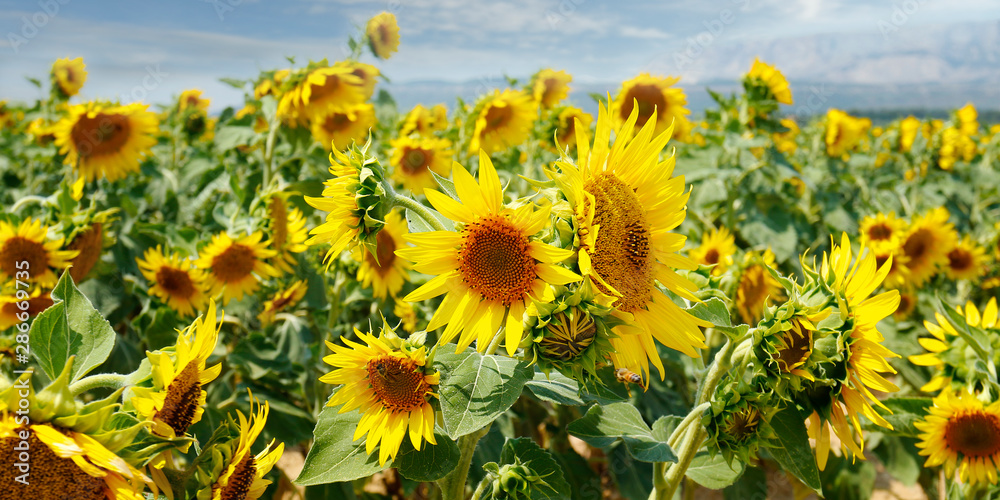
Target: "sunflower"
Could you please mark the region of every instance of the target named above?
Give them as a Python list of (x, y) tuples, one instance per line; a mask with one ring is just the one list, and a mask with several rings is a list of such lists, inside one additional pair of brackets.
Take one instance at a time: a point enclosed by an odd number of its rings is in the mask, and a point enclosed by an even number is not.
[(281, 97), (281, 87), (284, 81), (287, 80), (291, 73), (290, 69), (282, 69), (264, 74), (263, 76), (255, 86), (254, 91), (254, 98), (258, 100), (267, 95), (273, 95), (280, 99)]
[(51, 69), (51, 77), (53, 89), (57, 90), (62, 97), (67, 98), (71, 97), (77, 94), (84, 84), (88, 74), (82, 58), (79, 57), (74, 59), (65, 58), (56, 60)]
[(364, 101), (364, 91), (362, 79), (355, 75), (352, 68), (344, 66), (323, 66), (311, 70), (292, 88), (283, 94), (280, 99), (277, 112), (282, 119), (293, 126), (303, 126), (322, 117), (327, 118), (335, 112), (343, 113)]
[[(29, 294), (27, 299), (18, 299), (16, 290), (10, 290), (0, 296), (0, 332), (25, 322), (18, 317), (19, 314), (27, 313), (29, 318), (33, 318), (53, 304), (49, 290), (44, 290), (40, 287), (37, 287)], [(19, 308), (19, 304), (26, 301), (28, 306), (27, 310)]]
[(376, 118), (373, 105), (364, 103), (340, 109), (332, 109), (327, 112), (315, 116), (311, 126), (312, 135), (316, 140), (325, 146), (332, 145), (332, 149), (344, 150), (353, 142), (358, 143), (363, 142), (376, 122)]
[(202, 91), (197, 89), (190, 89), (182, 92), (178, 100), (178, 109), (182, 112), (189, 109), (203, 112), (207, 112), (208, 108), (210, 104), (210, 100), (201, 98)]
[(212, 487), (212, 500), (256, 500), (262, 495), (271, 481), (263, 479), (281, 457), (284, 449), (283, 442), (275, 446), (273, 440), (257, 455), (251, 454), (251, 447), (263, 430), (269, 411), (269, 406), (266, 401), (262, 407), (257, 401), (257, 411), (253, 412), (255, 399), (250, 395), (251, 406), (249, 419), (237, 409), (240, 433), (236, 449), (225, 469)]
[(773, 66), (765, 63), (756, 58), (747, 77), (752, 80), (758, 80), (766, 86), (773, 99), (782, 104), (793, 105), (793, 97), (787, 80), (782, 73)]
[(80, 284), (87, 276), (96, 263), (100, 258), (103, 247), (103, 225), (99, 222), (95, 222), (89, 226), (73, 238), (66, 250), (79, 251), (78, 255), (71, 261), (72, 266), (69, 271), (74, 283)]
[[(841, 316), (850, 330), (843, 355), (846, 362), (846, 373), (843, 380), (829, 390), (829, 404), (818, 408), (809, 418), (809, 435), (816, 440), (816, 456), (820, 469), (825, 468), (830, 446), (830, 426), (839, 438), (843, 450), (850, 450), (857, 458), (863, 458), (863, 440), (859, 415), (863, 415), (876, 425), (891, 429), (891, 425), (871, 407), (873, 403), (889, 411), (870, 391), (895, 392), (898, 388), (883, 377), (883, 373), (897, 373), (886, 360), (897, 355), (881, 344), (884, 338), (877, 328), (878, 322), (893, 313), (899, 305), (899, 291), (891, 290), (872, 297), (868, 297), (882, 282), (889, 271), (888, 264), (877, 268), (875, 255), (862, 247), (857, 259), (852, 262), (853, 254), (848, 236), (844, 232), (839, 246), (833, 245), (829, 256), (824, 256), (820, 273), (837, 296)], [(848, 423), (848, 419), (853, 426), (853, 432)]]
[(916, 138), (921, 126), (920, 120), (912, 116), (908, 116), (899, 123), (899, 151), (906, 153), (910, 151)]
[(276, 253), (272, 261), (275, 268), (288, 273), (294, 272), (292, 267), (297, 262), (293, 254), (303, 252), (309, 248), (305, 243), (309, 235), (305, 227), (305, 218), (300, 210), (296, 208), (289, 209), (287, 198), (281, 195), (272, 195), (268, 202), (268, 216), (271, 247)]
[(276, 315), (281, 312), (290, 307), (294, 307), (304, 297), (308, 287), (305, 281), (299, 280), (294, 283), (290, 286), (274, 295), (273, 298), (264, 303), (263, 310), (258, 317), (264, 327), (274, 322)]
[(130, 402), (138, 414), (152, 422), (152, 431), (158, 435), (170, 438), (185, 435), (190, 426), (201, 419), (206, 398), (203, 387), (221, 374), (221, 363), (206, 368), (206, 361), (215, 348), (221, 323), (217, 323), (215, 300), (209, 302), (207, 312), (179, 334), (173, 352), (146, 352), (152, 369), (152, 387), (133, 387)]
[[(141, 482), (148, 478), (104, 445), (85, 433), (47, 423), (35, 423), (31, 425), (20, 425), (19, 418), (5, 410), (0, 415), (0, 458), (6, 466), (0, 474), (5, 489), (0, 498), (8, 499), (21, 498), (35, 500), (64, 500), (71, 491), (73, 500), (143, 500)], [(27, 446), (30, 451), (30, 479), (22, 484), (14, 479), (19, 473), (14, 464), (22, 461), (17, 456), (24, 456), (24, 449), (20, 447), (27, 433)]]
[(925, 419), (914, 423), (915, 428), (923, 432), (919, 435), (920, 441), (917, 445), (920, 454), (928, 457), (924, 467), (944, 465), (946, 475), (952, 478), (957, 468), (961, 481), (972, 484), (997, 483), (997, 470), (1000, 465), (1000, 402), (986, 404), (974, 395), (964, 390), (956, 394), (950, 391), (945, 391), (933, 400), (934, 405)]
[(841, 158), (855, 149), (864, 137), (871, 126), (871, 121), (866, 118), (859, 118), (853, 117), (840, 110), (831, 108), (827, 113), (826, 120), (825, 140), (827, 155), (833, 158)]
[(374, 66), (356, 61), (350, 60), (345, 60), (334, 63), (333, 67), (342, 67), (350, 69), (353, 75), (359, 78), (361, 82), (360, 85), (364, 100), (370, 99), (374, 93), (374, 89), (377, 82), (377, 78), (381, 75), (380, 70)]
[(902, 321), (908, 319), (916, 309), (918, 298), (916, 294), (913, 290), (905, 290), (900, 292), (900, 302), (893, 314), (894, 318), (898, 321)]
[[(694, 262), (675, 253), (683, 248), (687, 237), (670, 232), (685, 219), (688, 196), (683, 177), (672, 177), (675, 161), (673, 155), (661, 162), (660, 154), (672, 135), (671, 128), (659, 134), (655, 110), (641, 130), (635, 131), (640, 109), (634, 108), (623, 126), (613, 127), (613, 119), (605, 107), (600, 106), (593, 148), (584, 138), (584, 131), (578, 129), (577, 161), (561, 160), (554, 165), (559, 171), (548, 171), (575, 211), (575, 225), (580, 247), (578, 264), (583, 274), (590, 277), (598, 291), (615, 298), (613, 314), (627, 324), (613, 329), (618, 338), (611, 341), (617, 353), (611, 356), (615, 366), (648, 376), (650, 360), (664, 374), (663, 366), (653, 340), (691, 356), (697, 356), (695, 349), (705, 347), (702, 327), (711, 325), (685, 312), (657, 287), (658, 282), (677, 295), (691, 301), (699, 301), (692, 293), (697, 286), (675, 273), (674, 269), (695, 269)], [(612, 147), (609, 140), (614, 127), (616, 139)]]
[(434, 188), (439, 186), (431, 172), (446, 178), (450, 175), (452, 158), (454, 152), (450, 149), (452, 144), (448, 139), (426, 138), (409, 138), (404, 136), (390, 142), (393, 152), (390, 162), (394, 169), (392, 177), (405, 187), (414, 193), (422, 193), (425, 188)]
[(585, 140), (589, 142), (590, 138), (589, 134), (590, 126), (593, 121), (592, 115), (576, 107), (563, 107), (557, 116), (554, 129), (546, 137), (554, 137), (554, 150), (558, 152), (560, 149), (568, 151), (576, 146), (577, 136), (577, 125), (578, 123), (584, 133)]
[(767, 269), (776, 269), (775, 256), (769, 248), (760, 254), (754, 251), (749, 252), (744, 256), (743, 269), (738, 278), (736, 294), (736, 306), (742, 321), (748, 324), (756, 324), (762, 317), (765, 308), (771, 305), (776, 301), (784, 300), (785, 296), (784, 289), (774, 276)]
[(551, 69), (543, 69), (534, 75), (529, 83), (534, 101), (540, 104), (544, 109), (551, 109), (568, 96), (570, 89), (569, 84), (572, 80), (572, 76), (564, 71), (555, 71)]
[(628, 121), (633, 112), (638, 112), (636, 126), (641, 128), (652, 118), (656, 117), (654, 135), (658, 135), (673, 125), (672, 129), (675, 136), (684, 129), (679, 123), (687, 120), (690, 110), (686, 108), (687, 100), (685, 92), (681, 89), (673, 86), (679, 81), (679, 77), (654, 77), (645, 72), (623, 83), (622, 87), (612, 102), (610, 112), (616, 123), (620, 126)]
[(708, 266), (716, 266), (711, 270), (712, 275), (719, 276), (725, 273), (729, 266), (733, 265), (733, 256), (736, 251), (734, 236), (724, 227), (719, 229), (714, 228), (709, 232), (702, 233), (701, 245), (689, 253), (690, 258), (698, 264)]
[(163, 252), (162, 247), (158, 246), (146, 250), (142, 259), (136, 259), (140, 270), (143, 275), (151, 284), (149, 292), (163, 301), (173, 309), (185, 316), (193, 316), (195, 312), (203, 309), (207, 302), (204, 286), (204, 273), (188, 260), (175, 253), (167, 257)]
[(405, 242), (408, 232), (407, 222), (400, 212), (391, 212), (386, 219), (386, 224), (376, 236), (376, 249), (374, 253), (356, 248), (353, 257), (361, 262), (357, 274), (357, 280), (362, 283), (363, 287), (372, 289), (374, 298), (396, 297), (407, 279), (410, 266), (407, 260), (396, 255), (396, 250), (405, 247)]
[(276, 256), (277, 252), (269, 248), (269, 242), (262, 242), (263, 234), (258, 231), (234, 241), (224, 232), (217, 234), (201, 252), (195, 264), (198, 268), (206, 270), (206, 284), (212, 296), (223, 293), (223, 305), (235, 298), (239, 300), (246, 294), (255, 292), (259, 285), (258, 278), (279, 276), (281, 274), (265, 260)]
[(342, 405), (338, 414), (358, 409), (363, 415), (354, 433), (354, 440), (366, 435), (366, 452), (370, 455), (379, 445), (379, 461), (382, 466), (390, 458), (395, 458), (403, 441), (408, 435), (414, 448), (420, 451), (424, 441), (435, 444), (434, 429), (436, 418), (430, 399), (437, 396), (432, 389), (440, 383), (440, 373), (432, 371), (427, 365), (426, 348), (414, 346), (400, 340), (390, 328), (384, 326), (378, 337), (354, 329), (355, 334), (365, 345), (344, 339), (346, 347), (327, 342), (327, 346), (335, 353), (325, 357), (323, 361), (333, 366), (334, 370), (320, 377), (321, 382), (340, 386), (326, 404), (331, 407)]
[(896, 217), (895, 212), (890, 212), (886, 214), (880, 212), (873, 216), (866, 216), (861, 220), (859, 231), (861, 243), (877, 254), (887, 251), (893, 252), (899, 249), (907, 228), (906, 222), (900, 218)]
[(792, 154), (797, 150), (798, 146), (796, 142), (796, 138), (800, 132), (800, 128), (795, 120), (791, 118), (782, 118), (780, 124), (788, 130), (785, 132), (777, 132), (773, 134), (773, 140), (775, 144), (775, 148), (780, 152), (784, 154)]
[(914, 219), (902, 242), (902, 250), (907, 260), (906, 265), (909, 275), (909, 286), (920, 287), (936, 273), (939, 267), (944, 267), (948, 265), (948, 254), (956, 247), (958, 236), (953, 225), (947, 222), (951, 214), (943, 206), (929, 211), (925, 214)]
[(155, 137), (159, 130), (156, 115), (147, 110), (148, 105), (136, 103), (123, 106), (90, 102), (70, 107), (68, 115), (54, 125), (55, 142), (64, 158), (64, 163), (73, 167), (89, 182), (104, 176), (111, 182), (126, 177), (129, 173), (138, 171), (140, 161), (157, 141)]
[(973, 104), (971, 102), (956, 111), (956, 116), (960, 125), (960, 131), (963, 135), (971, 137), (977, 133), (979, 128), (978, 117), (978, 113)]
[[(960, 336), (958, 329), (968, 327), (990, 330), (987, 334), (989, 339), (996, 339), (1000, 333), (996, 331), (999, 327), (997, 299), (993, 296), (981, 312), (971, 301), (966, 303), (965, 307), (955, 307), (958, 314), (963, 317), (966, 325), (955, 325), (940, 313), (935, 313), (936, 324), (928, 320), (924, 321), (923, 326), (934, 338), (921, 338), (917, 341), (928, 353), (910, 356), (909, 361), (915, 365), (933, 367), (937, 369), (937, 373), (920, 389), (925, 392), (933, 392), (950, 387), (954, 379), (964, 384), (973, 380), (967, 380), (969, 371), (964, 362), (966, 355), (964, 354), (968, 347), (965, 340)], [(964, 360), (963, 362), (947, 361), (956, 359)], [(976, 361), (970, 360), (970, 365)], [(954, 352), (957, 356), (949, 355)], [(996, 352), (996, 347), (992, 350)]]
[(80, 253), (75, 250), (60, 250), (65, 239), (49, 240), (47, 236), (49, 227), (42, 225), (42, 220), (27, 218), (17, 226), (5, 221), (0, 221), (0, 278), (11, 284), (15, 280), (37, 284), (44, 287), (52, 287), (58, 279), (53, 270), (61, 270), (70, 265), (70, 261)]
[(476, 107), (474, 130), (468, 152), (475, 154), (482, 148), (489, 154), (497, 152), (522, 143), (528, 139), (536, 114), (536, 104), (528, 93), (506, 89), (502, 93), (495, 89), (492, 94), (485, 97)]
[(415, 132), (421, 135), (429, 135), (435, 131), (440, 131), (446, 129), (448, 125), (447, 112), (447, 108), (442, 104), (435, 105), (430, 110), (419, 104), (417, 104), (405, 117), (402, 122), (399, 133), (400, 137), (405, 137)]
[(977, 147), (974, 140), (968, 136), (962, 134), (960, 130), (954, 127), (949, 127), (941, 132), (941, 144), (938, 153), (938, 166), (943, 170), (950, 171), (958, 160), (971, 161), (975, 156), (977, 152)]
[(383, 11), (369, 20), (366, 27), (366, 36), (370, 49), (375, 56), (382, 59), (387, 59), (394, 53), (398, 51), (400, 40), (399, 29), (395, 15), (391, 13)]
[(986, 264), (987, 260), (985, 248), (977, 244), (967, 234), (947, 255), (948, 262), (945, 268), (945, 273), (950, 279), (957, 280), (961, 279), (974, 280), (982, 276), (986, 273)]
[(413, 262), (415, 270), (436, 277), (405, 297), (408, 302), (420, 301), (447, 293), (426, 330), (431, 331), (448, 324), (439, 342), (447, 343), (460, 334), (456, 352), (462, 351), (478, 338), (478, 349), (484, 352), (498, 331), (505, 331), (504, 341), (508, 354), (513, 356), (522, 338), (522, 319), (530, 300), (548, 302), (554, 297), (550, 285), (561, 285), (581, 280), (580, 276), (555, 264), (572, 256), (572, 252), (529, 239), (549, 224), (549, 210), (536, 211), (533, 204), (525, 204), (515, 209), (504, 206), (500, 180), (488, 155), (482, 150), (479, 157), (479, 183), (458, 163), (453, 166), (453, 175), (460, 202), (431, 188), (424, 191), (433, 206), (446, 217), (459, 223), (457, 231), (439, 231), (411, 234), (406, 239), (417, 246), (397, 250), (396, 254)]

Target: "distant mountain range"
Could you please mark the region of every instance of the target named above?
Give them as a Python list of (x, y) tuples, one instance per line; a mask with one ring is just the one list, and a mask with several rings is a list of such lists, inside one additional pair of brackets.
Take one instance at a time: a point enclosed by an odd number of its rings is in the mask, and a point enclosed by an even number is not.
[[(822, 112), (831, 106), (846, 109), (953, 109), (972, 101), (982, 111), (1000, 111), (1000, 20), (995, 22), (920, 26), (873, 23), (871, 31), (851, 34), (823, 34), (740, 43), (721, 41), (709, 44), (695, 57), (688, 60), (679, 59), (673, 51), (654, 58), (635, 72), (683, 76), (680, 85), (687, 90), (690, 108), (696, 115), (712, 103), (704, 87), (727, 93), (737, 91), (739, 79), (748, 69), (755, 57), (776, 65), (790, 81), (795, 99), (791, 112), (806, 115)], [(468, 101), (488, 90), (507, 86), (501, 78), (456, 83), (427, 81), (389, 84), (388, 88), (403, 110), (419, 102), (426, 104), (442, 102), (453, 108), (456, 95)], [(574, 83), (571, 100), (587, 109), (594, 106), (588, 94), (617, 93), (620, 81)]]

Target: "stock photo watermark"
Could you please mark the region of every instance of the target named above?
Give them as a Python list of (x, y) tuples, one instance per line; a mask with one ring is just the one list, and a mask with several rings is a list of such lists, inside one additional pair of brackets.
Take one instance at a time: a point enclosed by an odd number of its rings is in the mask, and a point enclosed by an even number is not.
[(20, 31), (16, 32), (12, 31), (7, 33), (7, 39), (11, 47), (15, 53), (19, 53), (20, 47), (27, 44), (36, 37), (43, 28), (54, 18), (59, 14), (61, 7), (68, 4), (72, 0), (39, 0), (37, 3), (39, 9), (31, 14), (27, 15), (21, 17)]
[(908, 23), (911, 17), (917, 13), (926, 2), (926, 0), (905, 0), (902, 2), (893, 4), (892, 14), (886, 19), (879, 19), (876, 24), (884, 40), (888, 41), (891, 35), (900, 31), (903, 26)]

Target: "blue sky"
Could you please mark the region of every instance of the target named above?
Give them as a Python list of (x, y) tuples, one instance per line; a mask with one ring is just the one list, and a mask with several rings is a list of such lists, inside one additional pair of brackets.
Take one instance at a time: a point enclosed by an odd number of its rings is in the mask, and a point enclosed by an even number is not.
[(392, 59), (377, 63), (385, 75), (397, 82), (495, 80), (500, 74), (527, 75), (542, 67), (566, 69), (580, 82), (622, 81), (642, 71), (670, 72), (674, 57), (700, 36), (714, 29), (713, 42), (740, 43), (824, 33), (880, 33), (880, 23), (894, 23), (901, 31), (922, 25), (1000, 20), (1000, 2), (989, 0), (958, 2), (939, 0), (852, 1), (788, 0), (727, 0), (716, 2), (603, 2), (596, 0), (506, 0), (484, 1), (442, 0), (290, 0), (286, 1), (240, 0), (113, 1), (109, 0), (0, 0), (0, 99), (33, 100), (43, 93), (26, 82), (26, 75), (44, 79), (54, 58), (83, 56), (89, 73), (82, 97), (130, 100), (141, 96), (146, 103), (166, 103), (186, 88), (201, 88), (217, 110), (240, 101), (239, 92), (217, 81), (221, 77), (249, 78), (261, 70), (288, 66), (284, 56), (295, 56), (299, 62), (326, 57), (332, 61), (347, 56), (346, 39), (371, 16), (385, 10), (396, 13), (401, 28), (402, 46)]

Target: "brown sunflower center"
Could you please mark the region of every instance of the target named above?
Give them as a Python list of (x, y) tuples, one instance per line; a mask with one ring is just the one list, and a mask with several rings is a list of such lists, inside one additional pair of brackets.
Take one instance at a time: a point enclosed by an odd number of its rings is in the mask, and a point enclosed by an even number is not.
[(743, 320), (748, 323), (755, 323), (761, 317), (772, 287), (767, 279), (770, 275), (762, 265), (752, 265), (746, 269), (740, 279), (737, 291), (737, 304)]
[[(29, 276), (44, 273), (48, 268), (48, 253), (43, 243), (19, 236), (14, 236), (6, 241), (0, 249), (0, 271), (13, 277), (18, 270), (28, 270)], [(27, 261), (28, 266), (18, 265), (23, 261)]]
[(429, 158), (430, 157), (427, 151), (419, 148), (412, 149), (408, 149), (404, 155), (401, 167), (407, 174), (412, 174), (424, 171), (428, 168)]
[(988, 457), (1000, 454), (1000, 419), (997, 415), (980, 412), (970, 412), (955, 416), (948, 421), (945, 428), (945, 440), (949, 448), (969, 457)]
[(342, 131), (348, 128), (352, 122), (349, 116), (344, 113), (336, 112), (327, 116), (323, 124), (323, 127), (327, 132), (332, 133)]
[(725, 429), (727, 434), (738, 442), (742, 442), (756, 433), (759, 422), (759, 413), (755, 407), (750, 406), (731, 413), (726, 421)]
[(712, 264), (716, 264), (719, 262), (720, 256), (718, 249), (714, 248), (710, 248), (706, 253), (704, 259), (706, 263), (710, 265)]
[(163, 407), (156, 413), (156, 417), (174, 430), (175, 434), (179, 436), (184, 435), (189, 427), (193, 422), (196, 412), (199, 407), (201, 393), (200, 372), (196, 360), (192, 360), (179, 372), (168, 387)]
[(102, 224), (98, 223), (94, 223), (91, 227), (76, 236), (68, 248), (70, 250), (78, 250), (80, 253), (72, 261), (73, 267), (70, 269), (70, 273), (75, 283), (80, 283), (87, 275), (96, 263), (101, 254), (102, 246)]
[(899, 297), (900, 301), (894, 314), (905, 316), (915, 307), (914, 301), (912, 296), (908, 294), (900, 294)]
[(131, 125), (128, 117), (120, 114), (112, 114), (98, 113), (93, 117), (84, 114), (78, 118), (71, 131), (71, 139), (80, 157), (85, 159), (91, 157), (107, 155), (117, 153), (121, 150), (128, 140), (131, 130)]
[(506, 307), (517, 301), (522, 301), (531, 289), (537, 275), (535, 269), (535, 260), (529, 253), (529, 239), (503, 215), (491, 215), (466, 225), (461, 232), (463, 240), (459, 252), (459, 270), (466, 284), (486, 300), (501, 303)]
[(233, 243), (230, 247), (214, 258), (212, 262), (212, 273), (216, 275), (221, 281), (228, 283), (239, 281), (247, 277), (253, 271), (256, 260), (253, 249), (245, 245), (237, 243)]
[(512, 119), (514, 111), (511, 106), (505, 106), (489, 105), (484, 118), (487, 124), (485, 131), (488, 132), (493, 131), (504, 126)]
[(893, 229), (884, 223), (879, 223), (870, 227), (867, 234), (870, 240), (875, 241), (882, 241), (887, 240), (893, 235)]
[(192, 296), (196, 293), (196, 288), (187, 271), (167, 266), (162, 266), (157, 270), (156, 277), (156, 281), (157, 285), (171, 296), (181, 298), (188, 298)]
[(559, 141), (561, 145), (565, 146), (571, 141), (575, 140), (575, 117), (570, 117), (564, 121), (560, 121), (560, 124), (558, 132)]
[(972, 268), (974, 259), (971, 253), (962, 248), (957, 248), (949, 252), (947, 256), (949, 260), (949, 268), (954, 271), (965, 271)]
[[(595, 198), (593, 226), (600, 226), (595, 246), (589, 250), (594, 269), (600, 277), (622, 294), (616, 303), (616, 308), (628, 312), (633, 312), (644, 308), (649, 300), (654, 286), (654, 258), (649, 248), (650, 228), (646, 220), (646, 213), (633, 189), (611, 173), (602, 173), (586, 182), (583, 188)], [(594, 283), (602, 292), (611, 294), (602, 285)]]
[(542, 98), (543, 103), (551, 104), (556, 100), (558, 91), (560, 87), (560, 83), (558, 79), (554, 78), (547, 78), (544, 82), (544, 88)]
[(396, 258), (395, 253), (396, 247), (396, 243), (392, 236), (384, 228), (376, 236), (376, 254), (377, 260), (368, 252), (365, 253), (365, 257), (368, 262), (380, 275), (384, 276), (392, 270)]
[(547, 356), (567, 361), (578, 356), (590, 346), (595, 338), (597, 330), (596, 324), (589, 314), (579, 311), (573, 311), (568, 314), (564, 312), (558, 313), (554, 319), (546, 328), (546, 333), (541, 342), (541, 346)]
[(430, 385), (425, 381), (424, 374), (416, 370), (417, 366), (412, 360), (399, 358), (389, 355), (381, 355), (368, 361), (366, 368), (370, 385), (382, 405), (392, 412), (407, 412), (418, 408), (425, 404), (425, 396), (430, 390)]
[(335, 94), (346, 84), (339, 76), (334, 74), (335, 75), (327, 75), (323, 85), (312, 85), (309, 100), (313, 102)]
[(287, 240), (288, 230), (288, 215), (287, 208), (283, 200), (277, 197), (272, 197), (269, 206), (271, 222), (272, 239), (275, 248), (282, 248)]
[(269, 309), (274, 312), (278, 312), (282, 310), (289, 304), (294, 300), (294, 294), (285, 292), (287, 293), (279, 295), (272, 303)]
[(16, 316), (22, 312), (27, 312), (29, 317), (33, 317), (51, 306), (53, 302), (48, 293), (34, 297), (28, 298), (28, 309), (24, 311), (18, 307), (19, 302), (7, 302), (3, 304), (2, 309), (3, 314), (11, 316)]
[(220, 500), (245, 500), (256, 476), (256, 467), (254, 455), (248, 453), (235, 467), (226, 485), (221, 489)]
[[(105, 493), (106, 487), (104, 479), (91, 476), (81, 469), (70, 459), (57, 456), (46, 444), (36, 437), (35, 432), (31, 432), (27, 441), (30, 459), (26, 462), (18, 458), (22, 451), (14, 449), (21, 443), (20, 439), (13, 437), (0, 439), (0, 459), (4, 465), (0, 470), (0, 484), (5, 485), (0, 492), (0, 499), (7, 500), (23, 499), (40, 500), (65, 500), (71, 491), (73, 500), (102, 500), (106, 498)], [(14, 466), (18, 463), (27, 463), (30, 467), (27, 486), (14, 479), (24, 473)], [(17, 434), (25, 428), (15, 429)]]
[(797, 318), (791, 320), (792, 326), (790, 330), (783, 332), (779, 336), (779, 345), (777, 362), (781, 371), (785, 373), (788, 373), (805, 363), (812, 351), (812, 330), (803, 325)]
[(652, 115), (654, 110), (658, 110), (659, 114), (665, 113), (668, 104), (661, 89), (657, 85), (649, 84), (640, 84), (631, 88), (626, 94), (621, 110), (621, 116), (622, 120), (627, 120), (633, 110), (636, 100), (638, 103), (638, 115), (636, 125), (641, 126), (645, 124)]
[(919, 265), (927, 256), (934, 243), (934, 236), (928, 229), (920, 228), (915, 231), (908, 237), (903, 246), (904, 253), (910, 260), (911, 265)]

